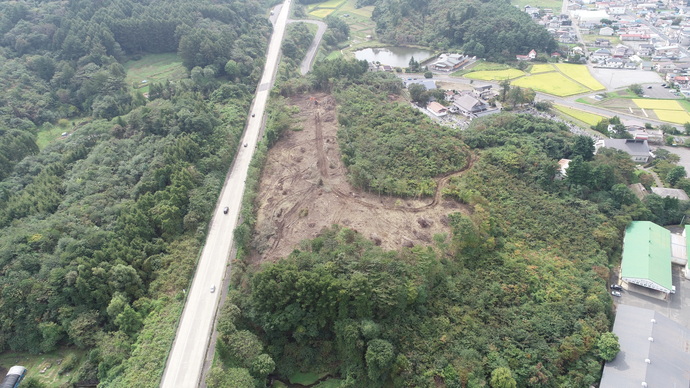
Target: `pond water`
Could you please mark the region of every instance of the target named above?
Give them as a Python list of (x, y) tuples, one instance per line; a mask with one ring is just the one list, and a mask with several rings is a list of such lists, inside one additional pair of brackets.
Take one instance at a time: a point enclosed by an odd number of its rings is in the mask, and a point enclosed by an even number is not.
[(413, 56), (416, 62), (421, 62), (427, 59), (433, 55), (432, 51), (416, 48), (396, 46), (381, 48), (368, 48), (355, 51), (355, 57), (359, 60), (366, 60), (370, 62), (380, 62), (381, 64), (388, 65), (395, 67), (408, 67), (410, 60)]

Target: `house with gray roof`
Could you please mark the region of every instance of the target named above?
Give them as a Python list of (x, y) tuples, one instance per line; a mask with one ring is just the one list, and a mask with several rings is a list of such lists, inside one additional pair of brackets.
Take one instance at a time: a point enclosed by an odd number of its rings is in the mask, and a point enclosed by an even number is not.
[(617, 310), (613, 331), (619, 337), (620, 351), (613, 360), (605, 364), (599, 388), (640, 387), (690, 387), (690, 330), (655, 311), (629, 305), (619, 304)]
[(595, 142), (595, 154), (602, 148), (613, 148), (628, 153), (633, 161), (639, 163), (647, 163), (652, 156), (651, 150), (648, 144), (648, 141), (644, 139), (603, 139)]

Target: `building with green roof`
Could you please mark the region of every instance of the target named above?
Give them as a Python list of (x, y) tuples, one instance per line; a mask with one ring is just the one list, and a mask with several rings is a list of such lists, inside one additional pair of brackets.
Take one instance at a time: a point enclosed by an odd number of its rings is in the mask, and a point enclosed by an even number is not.
[(671, 293), (672, 285), (671, 256), (671, 235), (670, 231), (649, 221), (634, 221), (627, 227), (624, 240), (623, 255), (621, 270), (621, 274), (623, 281), (667, 293)]

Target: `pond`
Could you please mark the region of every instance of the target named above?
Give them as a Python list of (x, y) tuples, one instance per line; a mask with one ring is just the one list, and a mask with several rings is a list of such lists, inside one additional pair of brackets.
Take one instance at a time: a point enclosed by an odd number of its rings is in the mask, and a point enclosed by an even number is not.
[(368, 48), (355, 51), (355, 57), (359, 60), (366, 60), (370, 62), (380, 62), (381, 64), (396, 67), (408, 67), (410, 60), (413, 56), (416, 61), (421, 62), (427, 59), (433, 55), (433, 52), (424, 49), (398, 46), (391, 46), (393, 47), (377, 48)]

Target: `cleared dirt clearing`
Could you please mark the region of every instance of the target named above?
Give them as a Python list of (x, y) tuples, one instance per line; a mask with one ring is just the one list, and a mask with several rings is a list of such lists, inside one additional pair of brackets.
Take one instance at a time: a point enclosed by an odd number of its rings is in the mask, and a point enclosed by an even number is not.
[(439, 178), (439, 189), (435, 197), (421, 200), (397, 198), (372, 194), (353, 188), (346, 180), (346, 170), (341, 161), (339, 147), (336, 140), (337, 127), (335, 101), (329, 94), (295, 97), (290, 102), (301, 110), (297, 118), (303, 129), (299, 131), (288, 131), (270, 151), (262, 174), (258, 198), (259, 205), (254, 244), (256, 250), (252, 261), (274, 260), (286, 256), (299, 245), (302, 240), (317, 236), (322, 228), (337, 224), (352, 228), (386, 249), (397, 249), (403, 246), (428, 245), (435, 234), (449, 234), (446, 214), (457, 211), (468, 213), (466, 207), (454, 201), (442, 199), (439, 193), (448, 177)]

